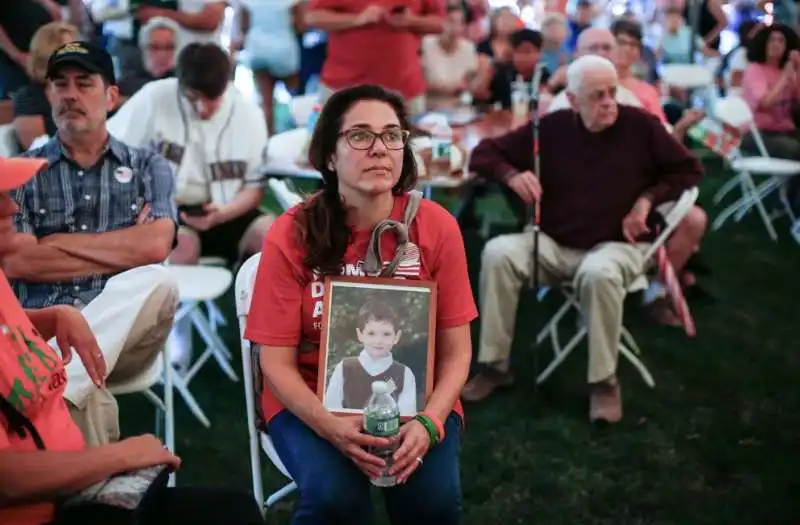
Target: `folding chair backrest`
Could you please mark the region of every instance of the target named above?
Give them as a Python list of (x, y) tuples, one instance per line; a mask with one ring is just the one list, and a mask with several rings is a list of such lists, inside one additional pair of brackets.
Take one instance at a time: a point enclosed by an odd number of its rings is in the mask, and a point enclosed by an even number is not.
[(264, 502), (262, 481), (261, 477), (260, 454), (262, 447), (273, 464), (285, 477), (292, 478), (278, 456), (270, 439), (266, 434), (262, 434), (257, 425), (256, 403), (254, 366), (258, 366), (252, 356), (250, 343), (244, 337), (252, 297), (252, 293), (261, 257), (261, 253), (253, 255), (244, 262), (238, 271), (235, 282), (235, 296), (237, 317), (239, 322), (241, 352), (243, 371), (243, 381), (245, 388), (246, 405), (251, 463), (251, 471), (254, 495), (260, 504)]
[(260, 260), (262, 254), (258, 253), (247, 259), (240, 268), (236, 276), (235, 285), (235, 297), (237, 318), (239, 323), (241, 357), (243, 370), (243, 381), (245, 389), (245, 395), (250, 454), (251, 458), (251, 471), (254, 495), (260, 506), (263, 502), (263, 487), (261, 479), (260, 450), (260, 433), (256, 426), (256, 404), (253, 380), (253, 368), (250, 345), (249, 341), (245, 340), (244, 335), (252, 294), (252, 290)]
[[(730, 95), (726, 97), (718, 99), (714, 105), (713, 112), (715, 118), (724, 124), (744, 132), (750, 132), (753, 136), (761, 156), (769, 156), (760, 134), (754, 123), (754, 117), (752, 111), (746, 101), (741, 97), (737, 95)], [(741, 156), (737, 147), (736, 156)]]
[(644, 254), (644, 260), (649, 261), (653, 256), (658, 248), (663, 245), (672, 233), (694, 205), (700, 192), (696, 186), (685, 191), (664, 218), (665, 222), (665, 227), (659, 234), (655, 240)]
[(270, 178), (268, 184), (273, 193), (274, 196), (281, 208), (285, 211), (302, 202), (303, 198), (298, 194), (292, 190), (286, 182), (280, 179)]

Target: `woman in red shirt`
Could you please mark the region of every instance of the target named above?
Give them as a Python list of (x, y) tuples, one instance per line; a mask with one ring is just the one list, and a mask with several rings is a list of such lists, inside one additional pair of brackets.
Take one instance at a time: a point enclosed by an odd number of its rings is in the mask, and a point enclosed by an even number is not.
[[(366, 275), (363, 266), (374, 226), (387, 218), (402, 222), (410, 191), (417, 183), (417, 170), (408, 140), (408, 124), (402, 98), (378, 86), (364, 85), (338, 91), (324, 105), (310, 145), (310, 161), (322, 174), (325, 189), (277, 219), (265, 240), (245, 337), (259, 345), (260, 368), (265, 380), (260, 406), (276, 449), (299, 488), (300, 499), (293, 524), (343, 523), (354, 525), (371, 522), (370, 479), (379, 473), (384, 462), (361, 447), (388, 445), (388, 440), (363, 434), (359, 417), (337, 417), (326, 411), (316, 393), (324, 276), (329, 275)], [(419, 274), (403, 276), (408, 279), (432, 280), (437, 283), (437, 322), (434, 387), (422, 414), (437, 425), (441, 440), (436, 446), (422, 422), (414, 419), (402, 426), (391, 472), (398, 477), (399, 485), (383, 490), (392, 522), (442, 525), (459, 523), (461, 504), (458, 455), (463, 421), (459, 395), (467, 377), (471, 358), (470, 323), (477, 315), (469, 281), (462, 237), (455, 219), (435, 202), (423, 200), (409, 229), (410, 240), (420, 248)], [(398, 243), (393, 235), (383, 235), (379, 261), (392, 261)]]

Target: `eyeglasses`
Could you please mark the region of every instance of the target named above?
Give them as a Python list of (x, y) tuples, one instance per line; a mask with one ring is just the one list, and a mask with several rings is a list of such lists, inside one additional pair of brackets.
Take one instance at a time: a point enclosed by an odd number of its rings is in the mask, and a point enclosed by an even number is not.
[(409, 130), (397, 129), (388, 129), (379, 133), (366, 129), (356, 128), (340, 132), (338, 136), (344, 136), (350, 147), (356, 150), (368, 150), (372, 148), (377, 138), (379, 137), (388, 150), (402, 150), (407, 142), (410, 135)]
[(150, 44), (146, 47), (151, 51), (156, 52), (162, 51), (169, 52), (175, 51), (176, 47), (174, 44), (166, 44), (162, 45), (158, 44)]
[(617, 43), (618, 47), (628, 47), (634, 49), (639, 49), (641, 46), (641, 41), (629, 38), (621, 38), (617, 37)]
[(597, 44), (593, 44), (587, 47), (590, 53), (607, 52), (611, 52), (613, 49), (613, 45), (607, 43), (603, 44), (599, 43)]

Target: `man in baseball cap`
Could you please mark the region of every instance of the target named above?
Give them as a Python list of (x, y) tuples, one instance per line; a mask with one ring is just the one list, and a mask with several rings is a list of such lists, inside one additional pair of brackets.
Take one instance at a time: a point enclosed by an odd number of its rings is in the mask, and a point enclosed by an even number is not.
[(110, 85), (117, 85), (111, 56), (102, 48), (90, 42), (80, 41), (75, 41), (63, 45), (54, 51), (48, 61), (46, 76), (48, 80), (53, 80), (59, 72), (66, 66), (77, 67), (92, 73), (99, 74)]

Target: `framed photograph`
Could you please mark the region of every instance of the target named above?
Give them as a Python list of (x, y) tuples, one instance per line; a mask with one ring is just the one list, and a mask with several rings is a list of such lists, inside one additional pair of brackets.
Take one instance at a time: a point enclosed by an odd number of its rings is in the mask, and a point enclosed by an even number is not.
[(362, 414), (371, 394), (371, 386), (374, 381), (386, 381), (395, 387), (392, 394), (398, 404), (402, 419), (406, 421), (424, 408), (433, 386), (436, 306), (436, 284), (432, 282), (380, 278), (330, 277), (326, 279), (320, 347), (320, 366), (318, 376), (318, 394), (324, 406), (334, 414), (345, 415)]

